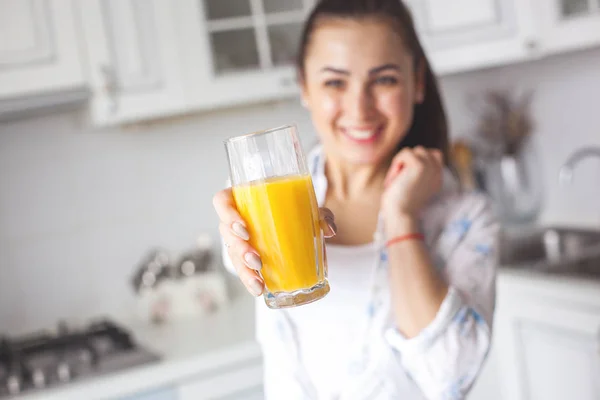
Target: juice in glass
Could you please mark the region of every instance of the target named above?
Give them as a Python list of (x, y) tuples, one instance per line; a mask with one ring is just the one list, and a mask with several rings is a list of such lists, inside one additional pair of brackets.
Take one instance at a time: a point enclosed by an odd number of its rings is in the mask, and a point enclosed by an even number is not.
[(260, 254), (263, 265), (261, 273), (267, 288), (271, 293), (290, 292), (312, 287), (324, 280), (325, 270), (318, 267), (324, 264), (324, 258), (319, 221), (318, 208), (310, 176), (285, 176), (269, 178), (262, 182), (253, 182), (233, 188), (233, 194), (238, 210), (248, 225), (251, 244)]

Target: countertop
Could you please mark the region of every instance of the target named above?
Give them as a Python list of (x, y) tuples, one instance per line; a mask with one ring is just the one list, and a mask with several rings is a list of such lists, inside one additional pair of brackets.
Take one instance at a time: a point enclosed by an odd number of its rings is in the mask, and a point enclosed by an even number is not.
[(136, 341), (141, 345), (158, 354), (162, 359), (152, 363), (109, 374), (77, 381), (62, 386), (9, 398), (13, 400), (95, 400), (125, 397), (154, 389), (176, 384), (181, 381), (217, 370), (233, 364), (259, 360), (261, 356), (260, 348), (255, 340), (255, 299), (246, 293), (235, 294), (230, 304), (211, 315), (157, 326), (140, 321), (117, 320), (121, 324), (130, 329)]
[(573, 275), (549, 273), (542, 272), (531, 269), (504, 268), (500, 265), (497, 282), (499, 291), (508, 285), (514, 290), (522, 291), (527, 293), (532, 296), (547, 297), (552, 297), (556, 299), (561, 299), (565, 301), (581, 303), (590, 303), (597, 304), (600, 308), (600, 279), (589, 277)]

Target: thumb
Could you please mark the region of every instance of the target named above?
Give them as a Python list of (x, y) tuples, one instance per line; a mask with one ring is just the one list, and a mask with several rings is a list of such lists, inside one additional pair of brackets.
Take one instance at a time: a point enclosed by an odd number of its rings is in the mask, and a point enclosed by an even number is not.
[(401, 172), (404, 168), (404, 162), (401, 161), (393, 164), (392, 165), (388, 171), (388, 172), (384, 181), (384, 188), (387, 188), (391, 183)]
[(329, 208), (319, 208), (320, 220), (320, 224), (326, 238), (330, 238), (335, 236), (337, 232), (337, 227), (334, 220), (334, 215)]

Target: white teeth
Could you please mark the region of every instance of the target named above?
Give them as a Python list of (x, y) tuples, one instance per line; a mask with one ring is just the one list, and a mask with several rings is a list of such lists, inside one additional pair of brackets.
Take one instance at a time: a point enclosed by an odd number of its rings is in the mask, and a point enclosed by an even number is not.
[(353, 138), (361, 140), (368, 139), (375, 135), (376, 131), (374, 130), (359, 130), (347, 129), (346, 131), (348, 135), (352, 137)]

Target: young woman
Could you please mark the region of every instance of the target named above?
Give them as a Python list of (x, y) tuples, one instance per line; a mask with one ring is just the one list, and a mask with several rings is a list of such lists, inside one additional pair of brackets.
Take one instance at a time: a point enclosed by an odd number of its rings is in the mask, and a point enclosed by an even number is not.
[[(434, 75), (419, 42), (408, 10), (400, 0), (321, 0), (307, 20), (299, 52), (298, 67), (303, 103), (310, 113), (321, 144), (309, 153), (308, 160), (325, 227), (331, 293), (314, 303), (286, 310), (269, 310), (261, 299), (257, 304), (257, 336), (264, 353), (266, 399), (271, 400), (312, 399), (463, 399), (480, 371), (490, 345), (494, 307), (498, 226), (487, 199), (482, 194), (461, 192), (445, 165), (448, 141), (445, 115)], [(235, 271), (250, 293), (259, 297), (265, 285), (257, 273), (261, 267), (260, 255), (250, 247), (244, 221), (237, 212), (229, 189), (215, 195), (214, 204), (221, 221), (220, 232), (227, 249), (226, 264)], [(383, 220), (386, 246), (377, 246), (374, 236), (379, 216)]]

